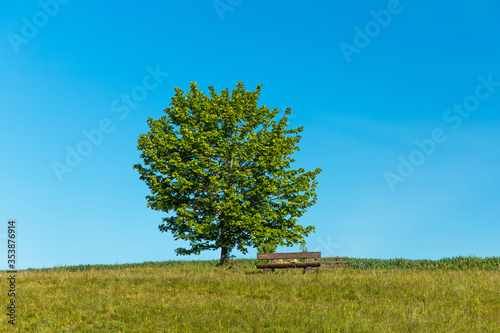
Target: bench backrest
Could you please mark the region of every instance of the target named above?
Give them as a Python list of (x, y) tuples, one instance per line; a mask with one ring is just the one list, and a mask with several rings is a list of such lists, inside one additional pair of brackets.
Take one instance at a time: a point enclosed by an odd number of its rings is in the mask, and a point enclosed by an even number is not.
[(257, 255), (257, 259), (260, 260), (267, 260), (272, 259), (270, 260), (279, 259), (302, 259), (321, 258), (321, 252), (297, 252), (293, 253), (258, 253)]

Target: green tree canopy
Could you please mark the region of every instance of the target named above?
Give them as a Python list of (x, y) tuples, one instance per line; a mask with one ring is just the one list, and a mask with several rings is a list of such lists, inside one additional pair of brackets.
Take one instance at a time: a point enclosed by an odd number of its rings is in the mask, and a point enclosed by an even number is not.
[(210, 96), (204, 95), (197, 87), (196, 83), (191, 83), (189, 92), (185, 93), (179, 88), (174, 88), (175, 94), (163, 117), (157, 120), (148, 118), (149, 131), (138, 138), (138, 145), (144, 164), (133, 165), (152, 192), (147, 198), (148, 207), (174, 216), (164, 218), (159, 228), (163, 232), (171, 231), (175, 239), (189, 240), (191, 249), (179, 248), (175, 250), (177, 255), (200, 254), (201, 251), (221, 249), (221, 264), (225, 264), (229, 252), (235, 248), (247, 254), (247, 247), (257, 247), (267, 243), (284, 246), (305, 245), (304, 237), (315, 230), (314, 226), (303, 227), (297, 224), (297, 218), (316, 202), (316, 176), (322, 170), (306, 171), (301, 168), (294, 170), (290, 166), (295, 160), (289, 157), (298, 147), (303, 128), (285, 130), (291, 110), (287, 108), (283, 117), (277, 122), (273, 120), (279, 112), (278, 108), (271, 111), (266, 105), (258, 107), (261, 85), (254, 91), (247, 91), (240, 81), (231, 96), (228, 89), (222, 90), (220, 96), (209, 86)]

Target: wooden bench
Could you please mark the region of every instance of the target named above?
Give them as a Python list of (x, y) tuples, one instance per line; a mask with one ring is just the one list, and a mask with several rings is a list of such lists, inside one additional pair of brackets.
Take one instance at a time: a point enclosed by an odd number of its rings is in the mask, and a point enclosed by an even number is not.
[(325, 269), (334, 268), (351, 268), (348, 264), (347, 257), (340, 257), (336, 256), (338, 257), (323, 257), (315, 260), (319, 261), (321, 264), (320, 268), (322, 269), (327, 268)]
[[(271, 264), (257, 264), (256, 267), (260, 269), (263, 269), (263, 273), (266, 274), (270, 273), (274, 271), (274, 269), (293, 268), (304, 268), (304, 273), (312, 271), (321, 266), (321, 262), (316, 260), (321, 258), (321, 252), (296, 252), (294, 253), (261, 253), (257, 254), (257, 260), (271, 260)], [(274, 262), (280, 259), (304, 259), (303, 263), (298, 262), (278, 263)], [(307, 259), (316, 259), (315, 261), (307, 262)]]

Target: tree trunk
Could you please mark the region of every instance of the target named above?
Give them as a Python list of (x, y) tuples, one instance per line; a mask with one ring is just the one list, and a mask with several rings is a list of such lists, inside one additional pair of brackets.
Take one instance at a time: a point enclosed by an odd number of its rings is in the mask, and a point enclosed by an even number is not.
[[(218, 213), (219, 224), (220, 230), (221, 239), (221, 243), (224, 243), (226, 240), (225, 221), (223, 213)], [(227, 246), (222, 246), (221, 249), (221, 256), (219, 266), (223, 266), (227, 263), (228, 257), (228, 250)]]
[(223, 266), (227, 263), (228, 255), (227, 257), (228, 248), (226, 247), (222, 247), (221, 250), (221, 254), (220, 265)]

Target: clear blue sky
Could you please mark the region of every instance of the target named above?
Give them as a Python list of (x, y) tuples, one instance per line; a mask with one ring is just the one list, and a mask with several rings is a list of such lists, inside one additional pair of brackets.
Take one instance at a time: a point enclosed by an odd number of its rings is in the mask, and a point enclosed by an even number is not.
[[(192, 80), (206, 93), (209, 86), (232, 89), (242, 80), (249, 91), (262, 84), (261, 103), (281, 110), (292, 107), (291, 127), (305, 126), (295, 167), (320, 168), (317, 203), (299, 220), (302, 225), (316, 225), (316, 232), (307, 238), (308, 249), (322, 251), (323, 255), (374, 258), (436, 259), (461, 255), (500, 256), (500, 44), (499, 3), (495, 1), (456, 1), (452, 5), (426, 1), (275, 1), (203, 1), (147, 2), (115, 1), (99, 3), (70, 0), (38, 2), (31, 0), (4, 4), (0, 16), (0, 155), (0, 233), (5, 237), (9, 218), (18, 220), (19, 268), (102, 263), (106, 264), (169, 260), (218, 259), (221, 252), (209, 251), (199, 256), (177, 257), (173, 249), (187, 244), (174, 240), (171, 234), (158, 231), (163, 214), (147, 209), (145, 196), (150, 192), (132, 166), (141, 161), (137, 147), (138, 135), (147, 131), (147, 117), (159, 118), (170, 102), (175, 86), (187, 91)], [(238, 257), (255, 258), (256, 250), (252, 248), (246, 256), (234, 251)], [(86, 156), (68, 158), (68, 151), (79, 152)], [(0, 268), (6, 268), (5, 250)], [(83, 133), (92, 134), (93, 144)], [(300, 248), (279, 248), (291, 252)]]

